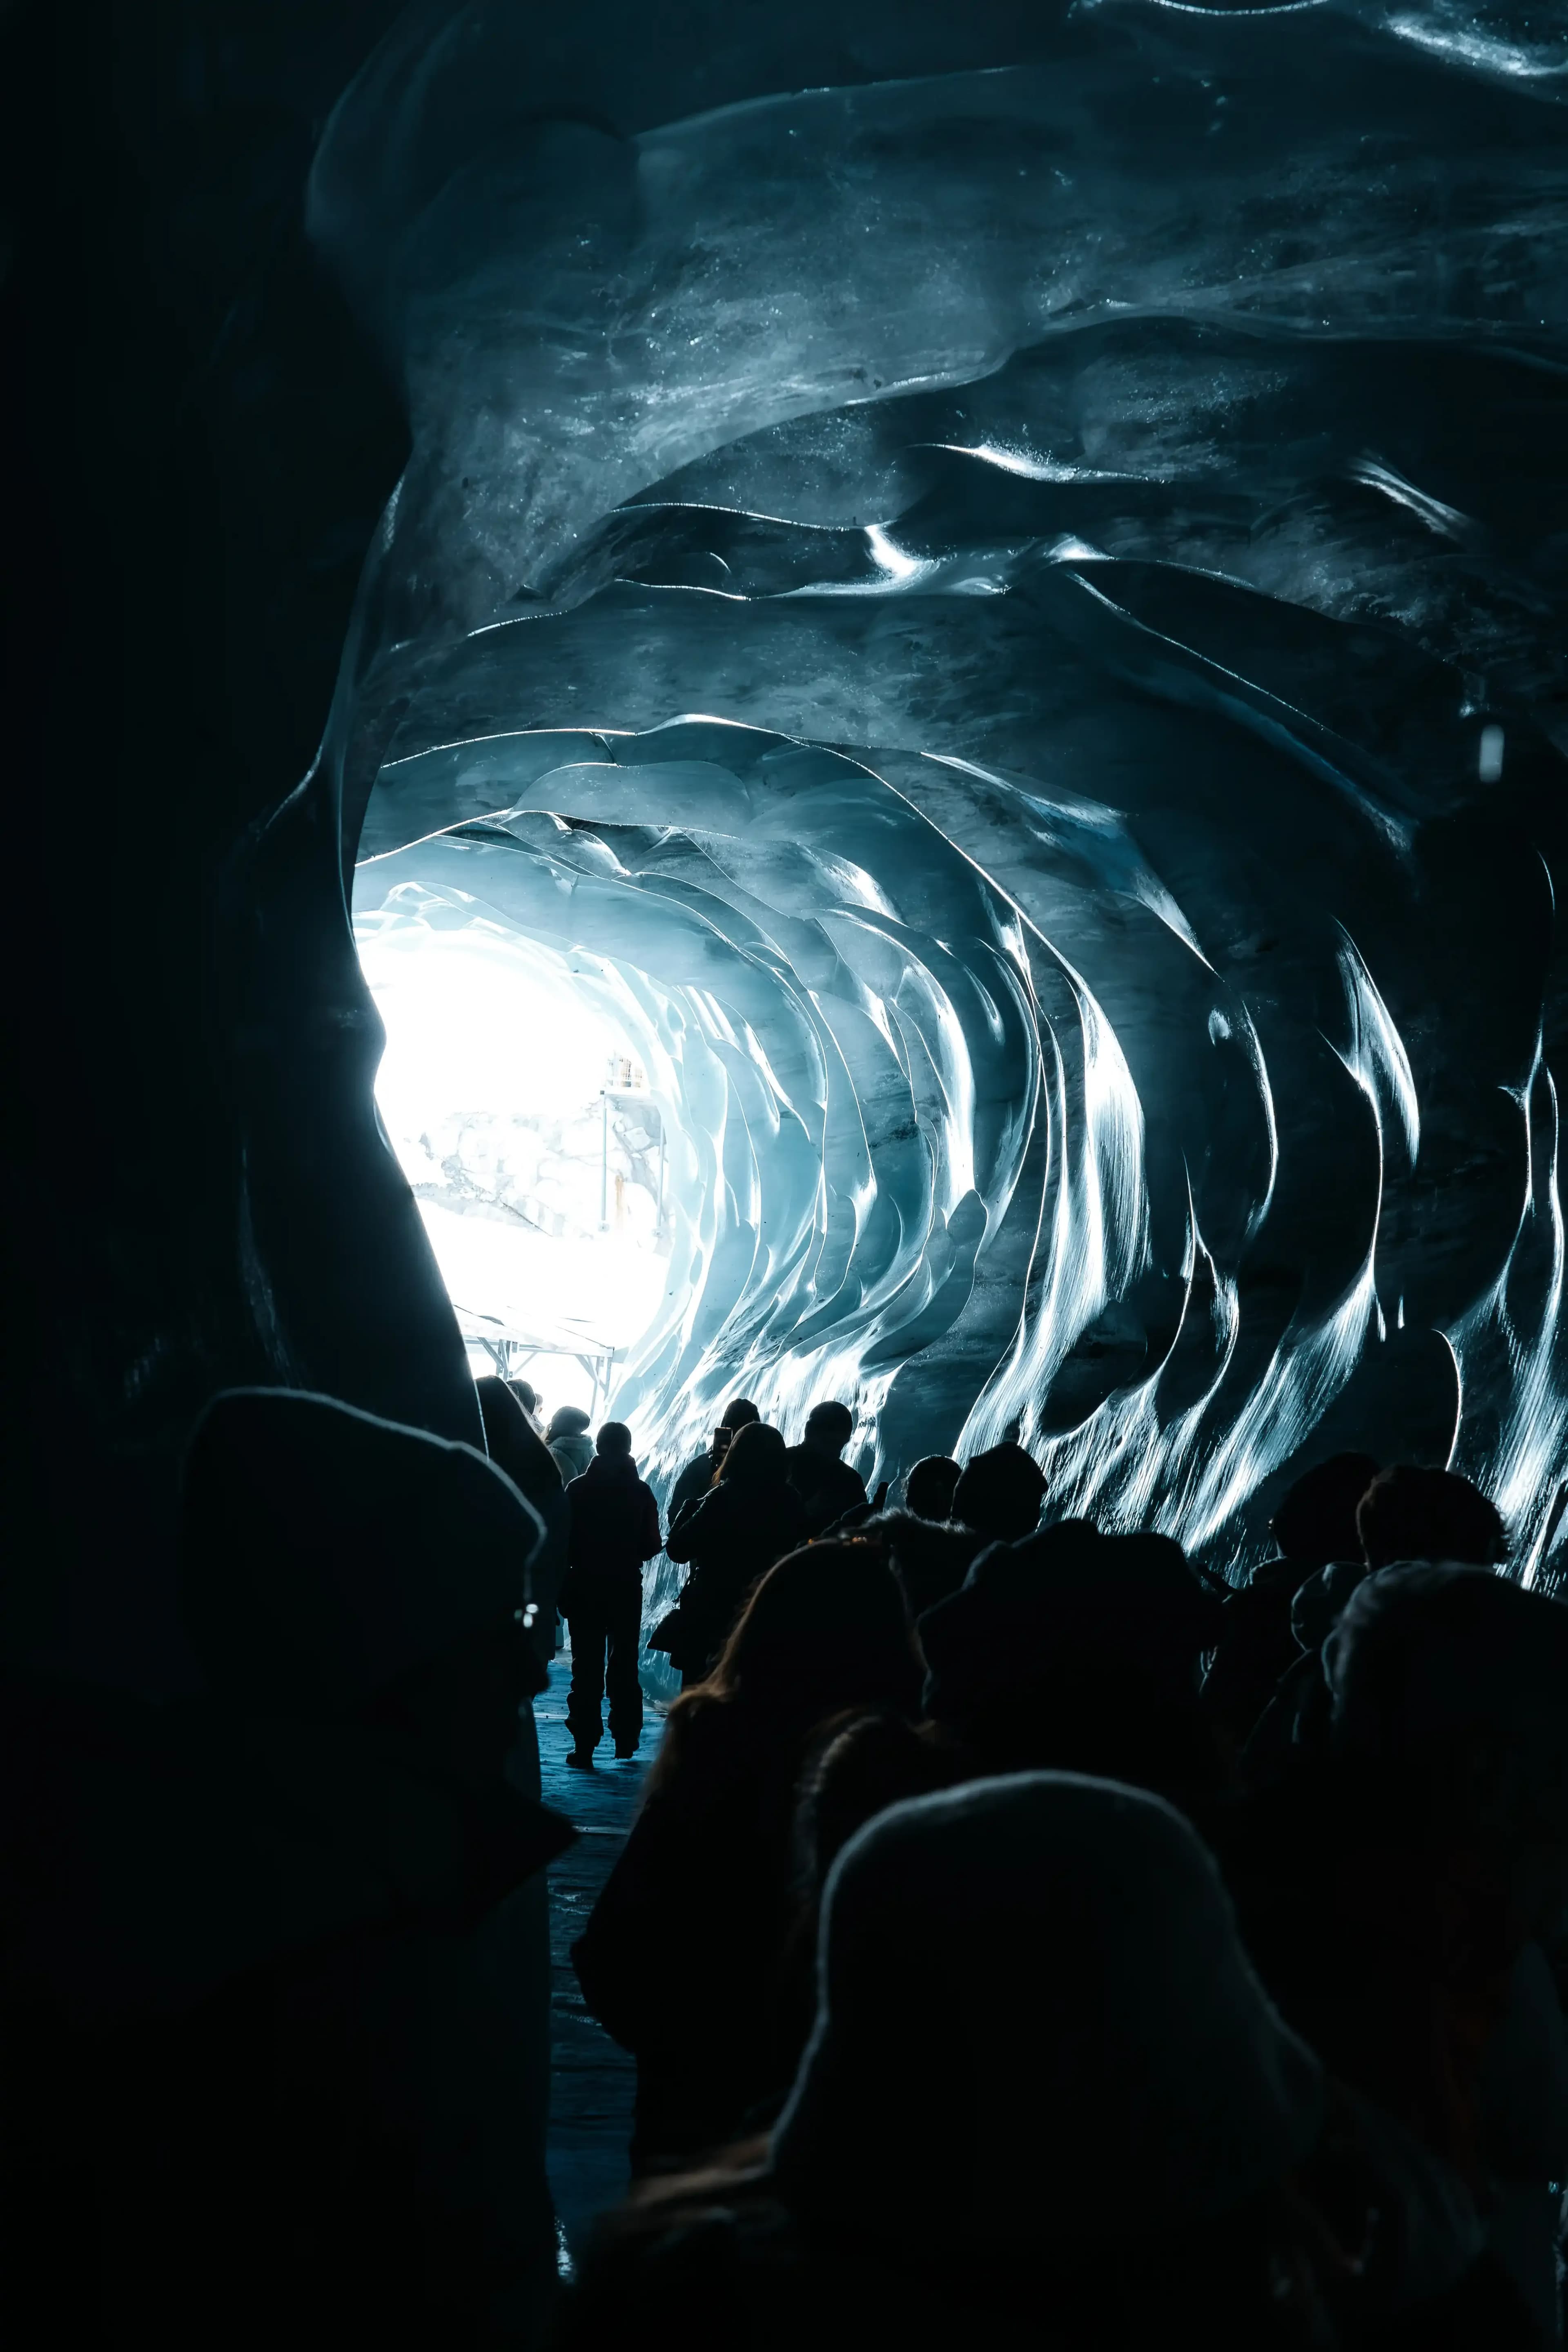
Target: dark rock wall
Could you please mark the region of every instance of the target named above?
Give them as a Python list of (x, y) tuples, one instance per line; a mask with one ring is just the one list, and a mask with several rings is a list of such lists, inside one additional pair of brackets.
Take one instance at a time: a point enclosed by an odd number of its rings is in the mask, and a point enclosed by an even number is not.
[(334, 762), (318, 756), (363, 555), (405, 455), (399, 401), (304, 242), (301, 194), (316, 136), (333, 98), (395, 12), (377, 0), (194, 0), (183, 9), (12, 7), (3, 22), (7, 258), (4, 292), (7, 578), (5, 1171), (7, 1643), (150, 1690), (184, 1678), (169, 1588), (175, 1460), (193, 1415), (218, 1386), (255, 1379), (316, 1386), (453, 1435), (478, 1431), (457, 1334), (406, 1190), (376, 1126), (371, 1087), (381, 1039), (343, 916)]

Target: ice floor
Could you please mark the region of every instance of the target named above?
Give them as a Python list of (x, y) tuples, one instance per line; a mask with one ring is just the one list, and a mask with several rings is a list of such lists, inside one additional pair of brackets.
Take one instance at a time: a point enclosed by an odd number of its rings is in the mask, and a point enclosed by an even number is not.
[(544, 1801), (567, 1815), (579, 1829), (579, 1839), (550, 1871), (552, 1959), (552, 2108), (548, 2160), (559, 2221), (564, 2235), (563, 2261), (581, 2244), (594, 2215), (618, 2200), (626, 2189), (635, 2077), (634, 2061), (615, 2044), (585, 2010), (568, 1954), (623, 1842), (640, 1796), (646, 1768), (657, 1749), (663, 1713), (649, 1705), (641, 1754), (636, 1763), (616, 1763), (607, 1739), (592, 1777), (569, 1770), (565, 1761), (571, 1744), (564, 1719), (571, 1654), (563, 1651), (552, 1667), (549, 1689), (536, 1702)]

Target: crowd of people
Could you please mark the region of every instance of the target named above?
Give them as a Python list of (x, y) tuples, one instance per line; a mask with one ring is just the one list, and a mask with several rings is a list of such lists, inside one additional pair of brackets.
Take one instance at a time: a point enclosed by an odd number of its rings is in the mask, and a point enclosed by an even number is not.
[[(228, 1391), (198, 1422), (184, 1465), (177, 1592), (199, 1686), (153, 1706), (11, 1674), (0, 1714), (0, 1856), (9, 1921), (0, 1979), (0, 2217), (14, 2301), (48, 2304), (53, 2343), (153, 2331), (172, 2347), (298, 2340), (601, 2352), (659, 2321), (697, 2351), (965, 2343), (1009, 2330), (1056, 2352), (1200, 2341), (1223, 2352), (1510, 2352), (1561, 2341), (1560, 2209), (1568, 2164), (1568, 1609), (1510, 1563), (1508, 1529), (1477, 1488), (1449, 1472), (1337, 1455), (1278, 1497), (1272, 1557), (1235, 1583), (1164, 1537), (1063, 1516), (1024, 1448), (924, 1460), (872, 1494), (847, 1461), (848, 1409), (817, 1404), (795, 1445), (738, 1399), (659, 1509), (625, 1426), (565, 1409), (542, 1426), (531, 1391), (480, 1380), (483, 1452), (295, 1391)], [(550, 1956), (542, 1871), (574, 1832), (542, 1803), (530, 1699), (544, 1687), (566, 1618), (574, 1757), (638, 1749), (645, 1643), (680, 1674), (631, 1830), (571, 1953), (587, 2008), (637, 2060), (633, 2185), (561, 2294), (545, 2155)]]
[[(587, 2006), (637, 2061), (633, 2197), (604, 2227), (565, 2320), (571, 2346), (598, 2352), (672, 2294), (695, 2346), (858, 2342), (873, 2326), (919, 2344), (1021, 2323), (1046, 2345), (1142, 2345), (1194, 2336), (1225, 2346), (1515, 2346), (1561, 2340), (1561, 2207), (1568, 2157), (1568, 1610), (1507, 1574), (1508, 1533), (1487, 1498), (1457, 1474), (1341, 1454), (1299, 1476), (1274, 1510), (1275, 1555), (1237, 1586), (1162, 1536), (1053, 1517), (1039, 1465), (1017, 1444), (914, 1465), (895, 1508), (843, 1461), (849, 1412), (819, 1404), (795, 1448), (740, 1399), (672, 1490), (667, 1554), (689, 1571), (676, 1605), (649, 1635), (683, 1675), (629, 1838), (572, 1954)], [(648, 1490), (622, 1520), (626, 1585), (658, 1549), (657, 1505)], [(594, 1615), (584, 1694), (573, 1730), (597, 1737), (598, 1618)], [(626, 1460), (627, 1433), (610, 1424), (599, 1454)]]

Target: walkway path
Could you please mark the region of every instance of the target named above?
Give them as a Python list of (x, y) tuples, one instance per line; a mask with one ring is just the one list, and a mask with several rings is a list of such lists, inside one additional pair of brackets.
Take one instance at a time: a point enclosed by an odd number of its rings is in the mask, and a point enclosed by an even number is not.
[(596, 1769), (590, 1776), (569, 1769), (565, 1760), (571, 1743), (563, 1720), (570, 1654), (562, 1654), (551, 1670), (551, 1687), (535, 1701), (544, 1801), (570, 1818), (581, 1832), (577, 1842), (550, 1870), (552, 1968), (552, 2108), (548, 2165), (567, 2251), (579, 2250), (593, 2216), (618, 2200), (626, 2189), (636, 2065), (586, 2011), (568, 1955), (622, 1844), (638, 1801), (647, 1764), (657, 1748), (663, 1716), (650, 1706), (638, 1760), (616, 1764), (607, 1740), (600, 1746)]

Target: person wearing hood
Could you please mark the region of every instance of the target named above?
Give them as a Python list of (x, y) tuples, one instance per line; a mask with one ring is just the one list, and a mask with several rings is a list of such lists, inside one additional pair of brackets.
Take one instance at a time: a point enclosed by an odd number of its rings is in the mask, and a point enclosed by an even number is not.
[(570, 1517), (568, 1572), (559, 1603), (571, 1629), (573, 1667), (566, 1717), (574, 1745), (567, 1761), (577, 1769), (591, 1769), (602, 1730), (601, 1704), (607, 1694), (610, 1731), (618, 1760), (633, 1758), (641, 1736), (643, 1704), (638, 1673), (644, 1564), (657, 1556), (662, 1545), (657, 1500), (638, 1474), (626, 1425), (608, 1421), (598, 1432), (595, 1459), (566, 1490)]
[[(570, 1825), (516, 1791), (510, 1768), (538, 1670), (522, 1625), (536, 1522), (512, 1484), (483, 1454), (310, 1394), (251, 1389), (219, 1395), (198, 1422), (185, 1459), (178, 1566), (181, 1612), (205, 1690), (159, 1711), (153, 1745), (184, 1766), (155, 1809), (138, 1774), (73, 1800), (72, 1848), (92, 1847), (90, 1933), (71, 1937), (49, 1975), (96, 2029), (110, 2111), (92, 2151), (107, 2178), (107, 2327), (192, 2348), (218, 2333), (247, 2352), (308, 2328), (326, 2341), (480, 2346), (537, 2331), (553, 2294), (554, 2229), (543, 2155), (548, 2083), (548, 1941), (538, 1873), (572, 1839)], [(47, 1958), (47, 1912), (11, 1921)]]
[(526, 1385), (488, 1375), (475, 1381), (489, 1458), (513, 1483), (542, 1523), (543, 1532), (529, 1564), (528, 1632), (542, 1669), (547, 1672), (555, 1652), (559, 1594), (566, 1570), (570, 1512), (559, 1470), (553, 1457), (534, 1427), (518, 1390)]
[(580, 1406), (560, 1406), (552, 1416), (545, 1433), (545, 1442), (564, 1487), (570, 1485), (573, 1479), (584, 1474), (595, 1456), (595, 1444), (589, 1433), (591, 1417)]
[(1094, 1779), (1040, 1771), (896, 1803), (853, 1839), (836, 1862), (823, 1906), (815, 2031), (772, 2135), (713, 2156), (702, 2170), (650, 2183), (602, 2231), (563, 2311), (563, 2352), (609, 2352), (658, 2294), (675, 2299), (689, 2352), (898, 2343), (912, 2352), (1016, 2339), (1066, 2352), (1201, 2342), (1213, 2352), (1336, 2352), (1340, 2346), (1524, 2347), (1532, 2341), (1517, 2297), (1482, 2254), (1479, 2222), (1462, 2182), (1390, 2119), (1336, 2084), (1274, 2008), (1247, 1958), (1214, 1860), (1188, 1823), (1156, 1797)]
[(1226, 1827), (1222, 1853), (1249, 1947), (1283, 2011), (1340, 2074), (1397, 2117), (1479, 2189), (1496, 2251), (1555, 2338), (1552, 2184), (1568, 2174), (1568, 2041), (1551, 1967), (1568, 1912), (1568, 1608), (1483, 1568), (1415, 1561), (1371, 1573), (1351, 1597), (1323, 1648), (1330, 1724), (1323, 1752), (1278, 1788), (1253, 1798)]

